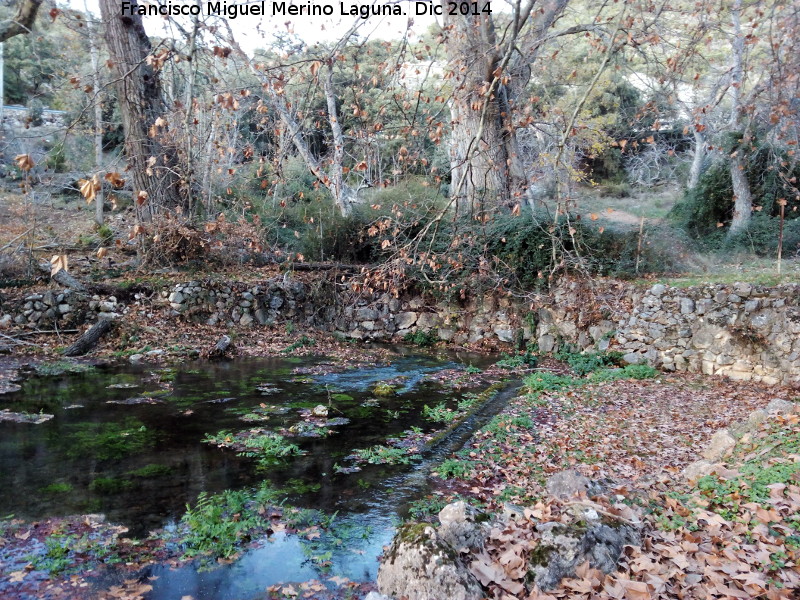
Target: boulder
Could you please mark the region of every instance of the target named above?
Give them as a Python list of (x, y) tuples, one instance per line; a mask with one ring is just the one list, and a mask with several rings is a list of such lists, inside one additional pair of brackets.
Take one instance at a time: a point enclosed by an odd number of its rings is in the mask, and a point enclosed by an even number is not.
[(593, 483), (590, 479), (580, 474), (576, 470), (571, 470), (560, 471), (549, 477), (546, 483), (546, 489), (551, 496), (562, 499), (569, 499), (584, 494), (588, 495), (592, 489)]
[(439, 520), (441, 524), (437, 532), (440, 538), (458, 552), (464, 553), (473, 548), (482, 548), (488, 531), (480, 522), (480, 512), (463, 501), (458, 501), (448, 505), (439, 512)]
[(768, 404), (765, 408), (766, 413), (772, 413), (787, 414), (791, 413), (794, 409), (796, 405), (795, 403), (782, 399), (778, 398), (773, 398)]
[(722, 463), (707, 461), (709, 460), (698, 460), (687, 466), (683, 471), (683, 476), (688, 482), (692, 483), (703, 477), (719, 471), (723, 469)]
[(731, 453), (736, 444), (734, 437), (729, 433), (727, 429), (723, 429), (716, 432), (709, 443), (702, 455), (707, 461), (715, 462)]
[(616, 569), (620, 557), (626, 545), (640, 545), (640, 531), (632, 525), (611, 526), (603, 524), (595, 525), (587, 529), (575, 525), (569, 526), (559, 523), (549, 522), (538, 525), (537, 529), (541, 535), (538, 546), (532, 551), (529, 572), (534, 582), (543, 590), (550, 590), (556, 587), (564, 577), (574, 577), (577, 567), (588, 560), (590, 566), (607, 574)]
[(379, 591), (388, 596), (410, 600), (481, 600), (484, 596), (480, 585), (475, 577), (460, 559), (458, 553), (438, 535), (434, 527), (426, 523), (408, 523), (400, 527), (390, 547), (383, 556), (377, 579)]
[(441, 318), (435, 313), (419, 313), (417, 319), (416, 323), (419, 328), (426, 330), (438, 327), (441, 322)]
[(645, 362), (645, 357), (641, 354), (637, 352), (629, 352), (622, 357), (622, 361), (626, 363), (626, 364), (635, 365)]

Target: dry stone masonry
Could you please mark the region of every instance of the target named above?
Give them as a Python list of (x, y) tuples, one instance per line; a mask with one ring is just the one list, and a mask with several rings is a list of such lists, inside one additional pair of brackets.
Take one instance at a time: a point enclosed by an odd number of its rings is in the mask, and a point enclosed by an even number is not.
[[(463, 303), (438, 302), (417, 294), (398, 298), (385, 294), (362, 297), (310, 285), (285, 276), (256, 283), (205, 281), (191, 281), (166, 287), (151, 295), (136, 294), (128, 301), (163, 311), (170, 317), (226, 327), (259, 328), (288, 322), (338, 333), (345, 337), (367, 341), (400, 341), (419, 332), (456, 345), (509, 348), (535, 342), (541, 352), (553, 352), (567, 345), (580, 350), (614, 350), (622, 352), (628, 363), (648, 363), (664, 370), (698, 372), (763, 383), (800, 385), (800, 284), (767, 287), (743, 283), (706, 285), (684, 288), (655, 284), (647, 289), (612, 281), (591, 282), (569, 280), (547, 293), (521, 303), (489, 294)], [(67, 290), (47, 290), (0, 304), (0, 328), (45, 328), (94, 322), (98, 318), (120, 318), (129, 308), (114, 296), (89, 296)]]

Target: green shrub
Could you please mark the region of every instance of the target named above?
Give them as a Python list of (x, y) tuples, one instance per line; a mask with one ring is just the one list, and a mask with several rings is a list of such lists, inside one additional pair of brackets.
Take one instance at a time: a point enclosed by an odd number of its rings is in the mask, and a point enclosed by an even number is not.
[(510, 355), (503, 353), (501, 359), (494, 364), (503, 369), (534, 368), (538, 365), (538, 356), (530, 351), (527, 351), (523, 354)]
[[(771, 146), (765, 144), (748, 154), (745, 162), (747, 166), (746, 173), (756, 207), (748, 229), (735, 237), (728, 237), (728, 227), (718, 227), (718, 223), (729, 224), (734, 213), (733, 188), (727, 160), (717, 160), (704, 172), (695, 188), (687, 192), (683, 200), (674, 207), (670, 214), (671, 219), (680, 227), (704, 250), (728, 252), (735, 250), (743, 250), (760, 254), (772, 254), (777, 246), (779, 206), (777, 200), (784, 197), (789, 203), (786, 210), (786, 241), (784, 246), (787, 255), (796, 252), (800, 239), (800, 227), (797, 223), (800, 212), (800, 204), (789, 180), (793, 177), (800, 177), (800, 166), (795, 166), (793, 172), (787, 173), (782, 165), (787, 158)], [(725, 143), (733, 150), (739, 145), (739, 139), (733, 135)]]
[(569, 376), (559, 375), (549, 372), (539, 372), (528, 376), (523, 380), (525, 387), (531, 392), (554, 391), (562, 390), (574, 387), (580, 383), (575, 379)]
[(604, 382), (631, 379), (636, 379), (638, 380), (655, 378), (660, 374), (658, 370), (648, 365), (628, 365), (620, 369), (603, 369), (592, 372), (589, 376), (589, 380), (593, 382)]
[(582, 377), (590, 373), (606, 367), (619, 365), (622, 358), (622, 354), (618, 352), (609, 352), (585, 353), (581, 354), (568, 352), (557, 353), (556, 358), (566, 361), (577, 375)]
[(415, 332), (410, 332), (405, 334), (403, 338), (404, 342), (412, 344), (421, 347), (430, 347), (440, 340), (438, 336), (434, 331), (428, 331), (418, 330)]

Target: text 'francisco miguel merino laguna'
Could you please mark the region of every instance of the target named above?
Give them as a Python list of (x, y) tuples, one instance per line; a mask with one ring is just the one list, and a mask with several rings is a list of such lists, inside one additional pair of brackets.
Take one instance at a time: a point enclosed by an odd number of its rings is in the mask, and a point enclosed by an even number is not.
[[(145, 16), (198, 16), (202, 14), (235, 19), (240, 16), (256, 17), (269, 16), (330, 16), (336, 14), (343, 16), (358, 16), (364, 19), (375, 16), (442, 14), (442, 4), (428, 0), (401, 3), (372, 4), (365, 2), (360, 4), (349, 2), (313, 2), (309, 1), (297, 3), (281, 0), (277, 0), (246, 3), (237, 3), (233, 0), (207, 1), (204, 10), (200, 4), (175, 1), (162, 4), (140, 4), (134, 1), (122, 0), (122, 16), (140, 15)], [(483, 13), (492, 13), (488, 3), (480, 5), (476, 2), (449, 2), (446, 9), (449, 14), (476, 15)]]

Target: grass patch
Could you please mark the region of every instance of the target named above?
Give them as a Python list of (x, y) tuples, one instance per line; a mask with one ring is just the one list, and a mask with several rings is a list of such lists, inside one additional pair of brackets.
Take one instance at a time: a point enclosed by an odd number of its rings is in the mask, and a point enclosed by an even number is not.
[(523, 382), (529, 392), (542, 392), (559, 391), (571, 388), (581, 384), (579, 381), (570, 376), (560, 375), (550, 372), (538, 372), (524, 378)]

